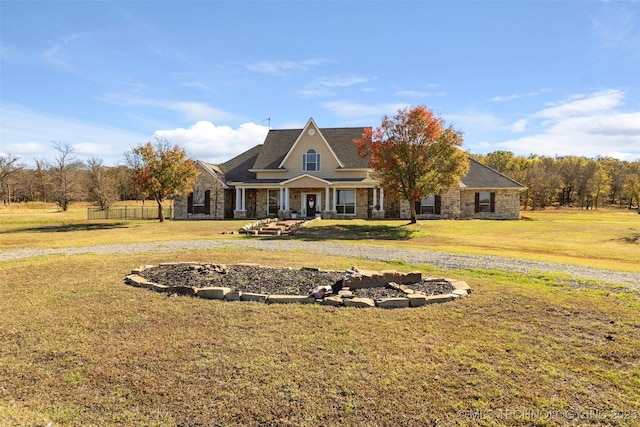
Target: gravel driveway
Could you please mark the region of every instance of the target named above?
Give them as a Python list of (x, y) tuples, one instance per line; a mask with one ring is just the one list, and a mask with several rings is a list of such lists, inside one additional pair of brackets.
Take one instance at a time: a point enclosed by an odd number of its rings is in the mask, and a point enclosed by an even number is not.
[(224, 247), (245, 247), (257, 249), (277, 251), (294, 251), (298, 250), (326, 255), (342, 255), (376, 261), (404, 260), (413, 264), (429, 264), (445, 270), (462, 269), (485, 269), (528, 274), (538, 272), (561, 272), (574, 277), (576, 285), (589, 285), (581, 282), (596, 280), (623, 285), (640, 290), (640, 273), (618, 272), (580, 266), (538, 261), (533, 261), (485, 255), (460, 255), (428, 250), (395, 248), (380, 246), (369, 246), (330, 242), (311, 242), (284, 240), (205, 240), (171, 241), (147, 243), (96, 245), (95, 246), (51, 249), (25, 249), (9, 252), (0, 252), (0, 261), (56, 254), (74, 255), (87, 253), (104, 254), (157, 252), (173, 252), (183, 250), (199, 250), (216, 249)]

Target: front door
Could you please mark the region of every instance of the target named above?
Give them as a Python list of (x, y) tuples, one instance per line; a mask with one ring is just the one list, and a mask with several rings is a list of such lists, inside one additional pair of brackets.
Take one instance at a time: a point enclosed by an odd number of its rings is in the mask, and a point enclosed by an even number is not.
[(307, 217), (315, 217), (317, 208), (317, 198), (316, 194), (307, 194), (306, 201), (306, 213)]

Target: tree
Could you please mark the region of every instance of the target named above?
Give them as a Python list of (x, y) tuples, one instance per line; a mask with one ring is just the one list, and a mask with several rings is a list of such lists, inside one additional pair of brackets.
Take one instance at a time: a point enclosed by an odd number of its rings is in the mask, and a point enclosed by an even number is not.
[(637, 175), (633, 174), (629, 174), (624, 185), (624, 189), (623, 190), (629, 200), (629, 208), (633, 208), (633, 205), (635, 199), (636, 206), (640, 206), (640, 180)]
[(94, 202), (103, 210), (109, 207), (117, 198), (117, 191), (115, 179), (109, 174), (109, 170), (102, 164), (102, 160), (96, 158), (92, 158), (87, 162), (88, 184), (88, 197), (90, 201)]
[(467, 154), (459, 149), (463, 142), (462, 133), (450, 126), (445, 128), (443, 119), (435, 116), (432, 111), (423, 106), (399, 109), (394, 117), (384, 116), (380, 126), (375, 129), (367, 128), (361, 138), (354, 140), (361, 157), (370, 157), (370, 165), (375, 171), (382, 185), (389, 194), (409, 201), (411, 210), (411, 223), (416, 223), (415, 202), (434, 194), (439, 194), (457, 184), (469, 167)]
[(186, 193), (193, 185), (198, 172), (194, 161), (186, 158), (186, 152), (176, 144), (172, 146), (167, 139), (157, 137), (155, 145), (150, 142), (133, 148), (131, 152), (125, 154), (127, 162), (133, 170), (133, 180), (144, 194), (157, 202), (160, 222), (164, 222), (163, 204), (165, 200), (176, 197), (181, 193)]
[(51, 169), (51, 173), (53, 180), (53, 199), (56, 203), (63, 211), (67, 211), (70, 204), (74, 201), (78, 200), (79, 190), (79, 172), (83, 167), (83, 163), (72, 156), (74, 148), (66, 142), (59, 141), (52, 143), (59, 154), (55, 159)]
[(21, 168), (17, 165), (18, 157), (8, 154), (0, 154), (0, 194), (2, 197), (3, 204), (11, 204), (12, 196), (12, 185), (11, 177)]

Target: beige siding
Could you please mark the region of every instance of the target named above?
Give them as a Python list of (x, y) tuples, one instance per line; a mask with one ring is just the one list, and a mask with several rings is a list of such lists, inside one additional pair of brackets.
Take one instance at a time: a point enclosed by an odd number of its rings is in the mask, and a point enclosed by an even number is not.
[[(284, 172), (276, 172), (262, 171), (256, 173), (257, 179), (290, 179), (303, 174), (307, 174), (329, 180), (334, 179), (360, 179), (367, 178), (370, 173), (366, 170), (336, 171), (340, 166), (332, 151), (322, 137), (318, 129), (312, 123), (309, 128), (305, 129), (299, 141), (290, 153), (283, 166), (288, 171)], [(320, 171), (303, 171), (303, 155), (310, 149), (314, 149), (320, 156)], [(309, 129), (314, 129), (314, 135), (309, 135)]]

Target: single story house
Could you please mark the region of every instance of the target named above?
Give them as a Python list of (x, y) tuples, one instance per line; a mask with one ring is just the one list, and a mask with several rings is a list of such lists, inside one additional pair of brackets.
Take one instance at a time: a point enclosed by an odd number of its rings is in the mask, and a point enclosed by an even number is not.
[[(371, 219), (394, 218), (408, 219), (410, 215), (409, 201), (387, 198), (367, 159), (359, 156), (353, 140), (361, 137), (365, 129), (361, 127), (339, 128), (319, 128), (311, 117), (303, 129), (270, 130), (262, 143), (224, 163), (216, 164), (196, 161), (200, 171), (192, 192), (174, 201), (175, 219), (263, 218), (269, 217), (292, 218), (306, 218), (320, 216), (324, 218), (352, 218)], [(417, 219), (435, 219), (439, 218), (458, 219), (476, 218), (493, 219), (518, 219), (520, 215), (520, 193), (527, 187), (469, 157), (469, 171), (460, 181), (459, 185), (443, 194), (432, 195), (416, 203)]]

